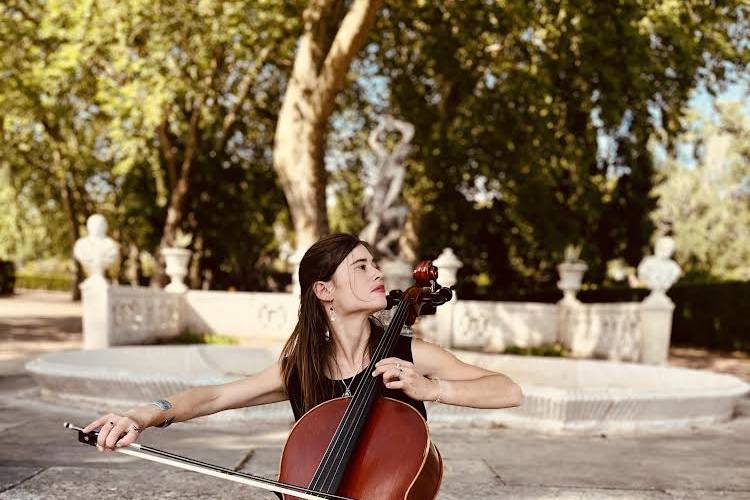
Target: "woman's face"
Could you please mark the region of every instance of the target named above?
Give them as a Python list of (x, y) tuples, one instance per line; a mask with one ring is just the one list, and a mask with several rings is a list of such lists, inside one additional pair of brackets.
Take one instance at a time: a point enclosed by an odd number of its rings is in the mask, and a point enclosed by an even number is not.
[(332, 278), (328, 283), (332, 284), (331, 291), (332, 304), (336, 314), (347, 314), (359, 312), (365, 312), (369, 314), (382, 310), (386, 307), (386, 297), (382, 274), (367, 248), (362, 245), (358, 245), (342, 261), (337, 268)]

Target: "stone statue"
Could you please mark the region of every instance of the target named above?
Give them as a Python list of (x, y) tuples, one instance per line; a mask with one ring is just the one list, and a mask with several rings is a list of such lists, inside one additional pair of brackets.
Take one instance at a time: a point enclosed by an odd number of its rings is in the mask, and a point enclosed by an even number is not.
[(112, 239), (106, 236), (108, 226), (105, 217), (99, 214), (94, 214), (89, 217), (86, 224), (88, 235), (77, 240), (73, 249), (73, 253), (76, 259), (83, 264), (89, 274), (89, 278), (86, 281), (97, 278), (104, 279), (104, 272), (119, 256), (118, 244)]
[(682, 273), (680, 266), (671, 258), (674, 248), (674, 240), (669, 237), (663, 237), (658, 239), (655, 245), (655, 251), (654, 255), (645, 257), (638, 266), (638, 279), (648, 287), (652, 292), (646, 300), (650, 301), (667, 299), (665, 292), (678, 280)]
[[(365, 205), (367, 225), (360, 234), (361, 239), (375, 245), (377, 249), (384, 258), (394, 260), (399, 256), (398, 242), (406, 220), (407, 208), (401, 196), (401, 191), (404, 181), (406, 168), (404, 162), (410, 150), (410, 142), (414, 134), (414, 125), (386, 116), (369, 135), (368, 143), (376, 155), (377, 177), (372, 187), (372, 192), (365, 200)], [(392, 130), (400, 132), (401, 139), (392, 151), (386, 149), (386, 133)]]

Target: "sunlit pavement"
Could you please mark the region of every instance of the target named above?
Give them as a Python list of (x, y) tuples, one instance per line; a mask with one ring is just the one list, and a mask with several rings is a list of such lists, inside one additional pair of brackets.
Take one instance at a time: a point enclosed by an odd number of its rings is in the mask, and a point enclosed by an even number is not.
[[(493, 498), (592, 499), (659, 499), (750, 498), (750, 417), (746, 413), (730, 422), (708, 428), (697, 428), (673, 433), (638, 436), (553, 436), (512, 429), (455, 429), (443, 426), (432, 426), (432, 436), (444, 458), (445, 470), (439, 499)], [(59, 406), (44, 400), (31, 378), (23, 372), (23, 362), (45, 351), (80, 348), (80, 305), (67, 302), (64, 295), (31, 293), (0, 301), (0, 499), (107, 499), (218, 498), (273, 499), (273, 494), (242, 485), (114, 453), (99, 453), (92, 447), (77, 443), (75, 432), (62, 428), (66, 420), (83, 426), (98, 415), (93, 411)], [(275, 476), (288, 424), (233, 425), (225, 428), (210, 427), (197, 420), (163, 429), (146, 429), (139, 442), (223, 466), (269, 477)]]

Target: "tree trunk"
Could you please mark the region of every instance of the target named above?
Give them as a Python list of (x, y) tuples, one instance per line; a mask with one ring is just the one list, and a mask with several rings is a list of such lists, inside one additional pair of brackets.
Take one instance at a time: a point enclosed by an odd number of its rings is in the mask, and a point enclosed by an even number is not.
[[(177, 231), (182, 224), (185, 217), (185, 205), (191, 186), (191, 172), (199, 146), (200, 120), (200, 115), (202, 104), (202, 98), (194, 103), (190, 113), (190, 118), (185, 150), (176, 183), (172, 188), (165, 223), (157, 253), (154, 257), (156, 263), (150, 286), (163, 287), (167, 281), (164, 271), (164, 262), (160, 250), (173, 245)], [(171, 145), (165, 147), (165, 151), (171, 149)], [(167, 134), (162, 134), (162, 140)]]
[(194, 240), (193, 251), (191, 261), (189, 267), (188, 279), (189, 287), (192, 289), (200, 289), (202, 284), (201, 281), (201, 261), (203, 249), (203, 236), (197, 235)]
[[(72, 198), (71, 188), (68, 183), (66, 173), (61, 164), (61, 155), (57, 150), (53, 150), (53, 160), (55, 172), (58, 177), (58, 184), (63, 207), (66, 215), (71, 253), (74, 246), (80, 235), (75, 207)], [(74, 265), (73, 278), (71, 290), (71, 297), (73, 301), (81, 301), (81, 292), (79, 286), (84, 278), (83, 268), (78, 260), (73, 258)]]
[(312, 0), (304, 12), (304, 29), (295, 58), (292, 74), (288, 82), (275, 133), (274, 152), (274, 167), (279, 177), (291, 214), (297, 240), (297, 250), (304, 250), (329, 231), (326, 207), (326, 175), (324, 160), (328, 121), (332, 111), (335, 97), (341, 88), (352, 60), (363, 44), (374, 22), (376, 14), (382, 4), (382, 0), (354, 0), (346, 13), (341, 0)]

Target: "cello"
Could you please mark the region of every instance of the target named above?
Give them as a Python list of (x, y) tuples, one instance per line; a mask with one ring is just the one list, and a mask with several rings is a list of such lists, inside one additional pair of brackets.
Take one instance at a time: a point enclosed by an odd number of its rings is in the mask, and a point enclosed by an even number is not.
[[(323, 402), (303, 415), (291, 430), (283, 449), (279, 472), (279, 480), (289, 484), (308, 485), (311, 490), (326, 494), (337, 494), (354, 498), (392, 500), (428, 500), (436, 497), (442, 477), (442, 460), (436, 447), (431, 442), (426, 422), (414, 408), (403, 402), (380, 396), (382, 379), (367, 376), (359, 385), (353, 396), (337, 398)], [(389, 302), (399, 303), (370, 361), (369, 372), (373, 372), (376, 363), (389, 356), (404, 325), (412, 325), (420, 313), (433, 313), (435, 307), (451, 299), (452, 291), (437, 284), (437, 268), (428, 261), (421, 261), (412, 274), (416, 284), (399, 295), (398, 291), (389, 293)]]
[[(381, 377), (365, 377), (352, 395), (332, 399), (319, 404), (303, 415), (292, 427), (282, 450), (277, 481), (234, 471), (135, 443), (116, 451), (263, 488), (274, 492), (284, 500), (308, 499), (413, 500), (428, 500), (436, 498), (442, 478), (443, 466), (439, 451), (431, 441), (427, 425), (421, 414), (407, 403), (381, 396), (383, 384)], [(412, 272), (416, 284), (402, 292), (396, 289), (387, 295), (387, 309), (396, 308), (371, 358), (368, 371), (374, 371), (376, 363), (390, 356), (403, 327), (412, 325), (420, 314), (433, 314), (436, 307), (452, 299), (452, 289), (437, 284), (438, 270), (430, 261), (421, 261)], [(97, 432), (83, 433), (81, 429), (67, 423), (66, 427), (79, 431), (79, 442), (95, 445)]]

